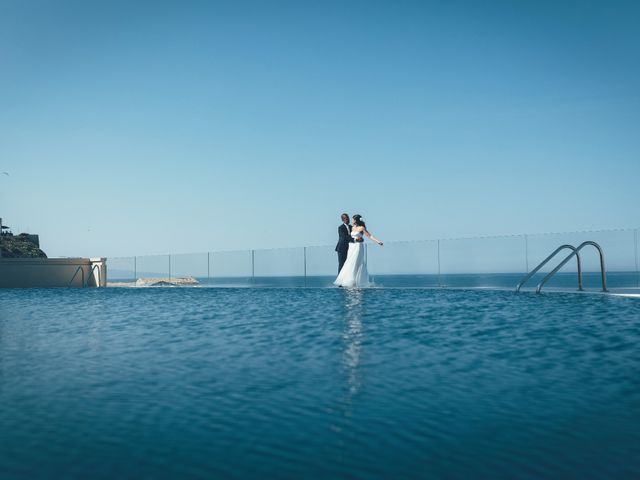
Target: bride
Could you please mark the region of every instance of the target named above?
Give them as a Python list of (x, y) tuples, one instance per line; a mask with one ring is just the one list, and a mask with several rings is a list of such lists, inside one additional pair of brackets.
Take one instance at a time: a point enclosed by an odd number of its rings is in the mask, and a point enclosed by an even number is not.
[(363, 220), (361, 215), (354, 215), (352, 218), (354, 226), (351, 231), (351, 235), (355, 242), (349, 244), (347, 258), (334, 283), (336, 285), (342, 287), (365, 287), (369, 285), (369, 278), (367, 268), (364, 259), (364, 255), (363, 234), (382, 247), (383, 242), (379, 240), (369, 233)]

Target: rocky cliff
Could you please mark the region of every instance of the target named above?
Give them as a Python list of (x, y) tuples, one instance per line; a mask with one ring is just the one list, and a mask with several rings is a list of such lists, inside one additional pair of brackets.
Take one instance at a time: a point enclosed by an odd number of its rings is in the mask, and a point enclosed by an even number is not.
[(2, 258), (47, 258), (47, 256), (39, 247), (39, 243), (37, 235), (31, 235), (24, 233), (17, 235), (13, 235), (9, 234), (0, 236), (0, 249)]

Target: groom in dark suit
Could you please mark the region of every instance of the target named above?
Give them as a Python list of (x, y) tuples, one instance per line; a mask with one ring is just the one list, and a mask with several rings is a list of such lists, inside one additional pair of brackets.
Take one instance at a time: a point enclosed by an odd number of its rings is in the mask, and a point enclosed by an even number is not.
[(341, 270), (346, 260), (349, 246), (349, 243), (353, 243), (355, 241), (351, 236), (351, 231), (352, 227), (349, 223), (349, 216), (346, 212), (341, 215), (342, 224), (338, 228), (338, 232), (339, 238), (335, 250), (338, 254), (338, 263), (339, 261), (338, 273)]

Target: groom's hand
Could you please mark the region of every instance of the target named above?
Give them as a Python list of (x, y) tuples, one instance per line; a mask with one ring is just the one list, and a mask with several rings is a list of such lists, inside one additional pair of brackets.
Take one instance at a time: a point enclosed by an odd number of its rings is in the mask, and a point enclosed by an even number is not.
[(357, 242), (364, 242), (364, 239), (362, 238), (358, 238), (354, 240)]

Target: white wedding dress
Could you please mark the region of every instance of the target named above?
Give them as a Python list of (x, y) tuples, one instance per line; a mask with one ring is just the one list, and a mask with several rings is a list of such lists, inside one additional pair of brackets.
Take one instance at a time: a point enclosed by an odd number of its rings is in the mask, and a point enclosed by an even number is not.
[(335, 285), (343, 287), (352, 287), (361, 288), (370, 286), (369, 277), (365, 260), (365, 249), (364, 242), (356, 240), (364, 238), (362, 232), (352, 232), (351, 235), (356, 241), (349, 243), (347, 258), (334, 283)]

